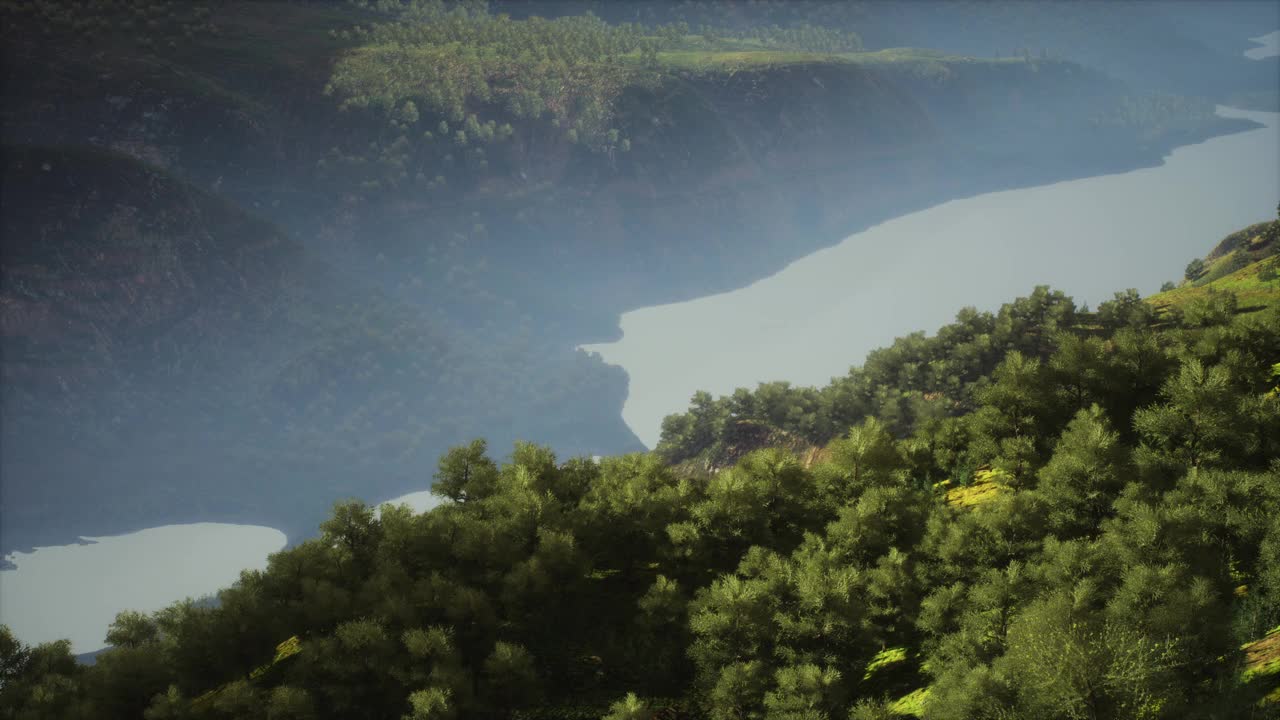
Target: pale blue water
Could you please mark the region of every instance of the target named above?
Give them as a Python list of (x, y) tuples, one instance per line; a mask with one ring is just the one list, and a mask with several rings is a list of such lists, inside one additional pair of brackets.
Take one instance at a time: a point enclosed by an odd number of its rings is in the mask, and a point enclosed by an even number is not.
[(68, 638), (76, 654), (103, 648), (106, 630), (120, 610), (155, 611), (181, 598), (202, 596), (234, 582), (242, 569), (265, 568), (267, 555), (285, 546), (285, 534), (269, 527), (211, 523), (197, 523), (157, 527), (119, 536), (86, 538), (91, 544), (36, 548), (34, 553), (14, 553), (8, 556), (18, 568), (0, 572), (0, 623), (8, 625), (22, 642), (33, 644)]
[(1252, 48), (1244, 52), (1246, 57), (1257, 60), (1280, 55), (1280, 29), (1261, 36), (1249, 39), (1252, 42), (1257, 43), (1259, 47)]
[[(632, 380), (623, 418), (650, 448), (656, 443), (662, 416), (684, 410), (695, 389), (722, 394), (766, 380), (787, 380), (800, 385), (822, 385), (861, 361), (867, 352), (915, 329), (933, 331), (966, 304), (990, 310), (1039, 284), (1049, 284), (1093, 305), (1128, 286), (1147, 293), (1180, 276), (1187, 261), (1202, 255), (1224, 235), (1247, 224), (1271, 218), (1280, 195), (1280, 115), (1219, 108), (1220, 115), (1254, 119), (1267, 127), (1176, 149), (1161, 167), (973, 197), (894, 219), (795, 262), (774, 275), (740, 290), (687, 302), (641, 309), (622, 316), (623, 339), (617, 343), (583, 346), (626, 368)], [(98, 650), (115, 613), (125, 609), (153, 611), (185, 597), (198, 597), (233, 583), (243, 569), (265, 568), (268, 555), (285, 546), (285, 534), (267, 527), (201, 523), (159, 527), (119, 536), (87, 539), (93, 544), (37, 548), (35, 552), (9, 555), (18, 569), (0, 572), (0, 620), (27, 644), (69, 638), (76, 653)], [(1280, 31), (1259, 37), (1246, 55), (1255, 59), (1280, 55)], [(422, 513), (441, 502), (427, 491), (391, 499)]]
[[(14, 553), (8, 556), (18, 569), (0, 572), (0, 624), (7, 624), (24, 643), (33, 644), (69, 638), (75, 653), (91, 652), (104, 646), (105, 632), (117, 613), (127, 609), (152, 612), (184, 598), (208, 595), (235, 582), (241, 570), (266, 568), (268, 555), (285, 547), (287, 537), (278, 530), (261, 526), (209, 523), (197, 523), (158, 527), (118, 536), (84, 538), (91, 543), (37, 548), (34, 553)], [(425, 512), (442, 501), (428, 492), (415, 492), (387, 501), (396, 504), (406, 503), (416, 512)]]
[(1044, 283), (1094, 306), (1130, 286), (1146, 294), (1157, 291), (1163, 281), (1179, 279), (1189, 259), (1205, 255), (1222, 236), (1249, 224), (1273, 218), (1280, 191), (1280, 115), (1219, 107), (1219, 115), (1253, 119), (1266, 127), (1175, 149), (1159, 167), (982, 195), (947, 203), (886, 222), (797, 261), (770, 277), (735, 291), (681, 303), (644, 308), (622, 315), (623, 338), (615, 343), (582, 346), (628, 371), (631, 386), (622, 417), (644, 444), (654, 447), (664, 415), (684, 411), (694, 390), (706, 390), (717, 396), (764, 381), (786, 380), (798, 385), (824, 385), (864, 359), (867, 352), (917, 330), (932, 332), (966, 305), (990, 311)]

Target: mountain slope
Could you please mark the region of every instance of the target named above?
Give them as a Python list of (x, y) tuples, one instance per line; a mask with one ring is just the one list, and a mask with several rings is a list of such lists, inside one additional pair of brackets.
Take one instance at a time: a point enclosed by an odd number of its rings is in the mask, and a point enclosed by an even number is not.
[[(774, 384), (718, 402), (699, 396), (687, 422), (668, 422), (665, 454), (682, 435), (724, 440), (734, 465), (700, 475), (667, 465), (656, 453), (562, 461), (548, 448), (518, 442), (506, 463), (493, 462), (483, 442), (456, 447), (439, 459), (436, 491), (446, 502), (426, 513), (349, 502), (335, 506), (319, 537), (272, 556), (265, 572), (247, 572), (211, 606), (180, 603), (153, 615), (122, 613), (92, 667), (78, 667), (62, 643), (27, 648), (0, 627), (0, 657), (8, 669), (0, 706), (67, 717), (269, 718), (526, 717), (721, 717), (725, 707), (753, 716), (804, 711), (809, 718), (884, 718), (907, 713), (933, 720), (1004, 716), (1068, 720), (1085, 707), (1098, 720), (1251, 717), (1274, 712), (1274, 626), (1280, 616), (1280, 402), (1273, 362), (1280, 356), (1280, 306), (1233, 315), (1166, 317), (1130, 292), (1087, 314), (1062, 295), (1041, 289), (989, 316), (965, 311), (931, 340), (914, 335), (876, 353), (836, 389), (850, 403), (866, 388), (881, 401), (837, 431), (825, 454), (800, 461), (798, 435), (827, 433), (813, 418), (829, 395)], [(958, 501), (939, 477), (969, 478), (974, 468), (1003, 487), (981, 502)], [(928, 390), (927, 365), (969, 380), (947, 392)], [(785, 444), (747, 452), (748, 441)]]
[[(320, 520), (335, 496), (386, 497), (427, 485), (420, 469), (450, 445), (491, 427), (507, 443), (522, 435), (581, 453), (631, 436), (617, 416), (626, 384), (618, 370), (521, 333), (504, 336), (480, 328), (463, 333), (444, 319), (395, 301), (312, 259), (275, 227), (159, 169), (125, 155), (92, 149), (7, 147), (3, 155), (3, 288), (0, 292), (3, 383), (3, 545), (6, 550), (183, 521), (216, 520), (262, 523), (285, 529), (293, 539)], [(545, 407), (578, 406), (582, 415), (545, 418)]]

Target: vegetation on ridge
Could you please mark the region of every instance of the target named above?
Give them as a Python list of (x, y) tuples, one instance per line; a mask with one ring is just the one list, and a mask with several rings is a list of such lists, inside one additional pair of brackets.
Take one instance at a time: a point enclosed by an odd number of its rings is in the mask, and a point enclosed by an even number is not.
[[(660, 453), (561, 462), (546, 448), (518, 442), (506, 463), (491, 461), (483, 440), (453, 449), (440, 460), (434, 491), (448, 501), (430, 512), (339, 503), (318, 538), (272, 556), (267, 570), (245, 572), (213, 608), (182, 602), (153, 615), (121, 613), (95, 666), (76, 666), (63, 642), (28, 648), (0, 631), (2, 717), (335, 718), (886, 718), (906, 712), (928, 718), (1231, 718), (1275, 716), (1272, 630), (1280, 617), (1280, 303), (1248, 313), (1157, 310), (1130, 292), (1089, 313), (1043, 287), (990, 315), (967, 311), (933, 338), (911, 336), (876, 354), (834, 389), (814, 392), (772, 384), (725, 399), (696, 398), (691, 414), (668, 420)], [(791, 449), (757, 448), (715, 474), (682, 472), (663, 460), (705, 453), (733, 416), (831, 442), (806, 466)], [(962, 486), (978, 474), (1003, 487), (980, 503), (947, 503), (948, 481)]]

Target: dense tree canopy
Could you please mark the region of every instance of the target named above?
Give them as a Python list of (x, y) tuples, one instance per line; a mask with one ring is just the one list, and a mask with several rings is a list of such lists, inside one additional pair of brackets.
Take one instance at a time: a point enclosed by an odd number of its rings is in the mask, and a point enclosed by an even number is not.
[[(350, 502), (337, 505), (318, 537), (272, 556), (265, 571), (246, 571), (213, 608), (184, 601), (153, 615), (121, 613), (106, 635), (109, 648), (92, 668), (76, 664), (65, 642), (28, 647), (0, 630), (0, 718), (646, 718), (660, 712), (712, 718), (884, 718), (906, 713), (932, 718), (1269, 718), (1261, 699), (1275, 684), (1254, 667), (1271, 645), (1249, 645), (1280, 623), (1280, 394), (1275, 389), (1280, 348), (1280, 307), (1243, 314), (1210, 296), (1203, 307), (1158, 313), (1130, 291), (1088, 313), (1060, 293), (1039, 288), (992, 314), (966, 310), (932, 336), (908, 335), (818, 391), (775, 382), (718, 399), (699, 392), (687, 413), (668, 417), (657, 453), (561, 461), (547, 448), (521, 442), (498, 464), (480, 439), (441, 457), (434, 489), (446, 502), (428, 513)], [(762, 447), (711, 473), (683, 461), (715, 454), (741, 422), (755, 422), (822, 447), (814, 452)]]

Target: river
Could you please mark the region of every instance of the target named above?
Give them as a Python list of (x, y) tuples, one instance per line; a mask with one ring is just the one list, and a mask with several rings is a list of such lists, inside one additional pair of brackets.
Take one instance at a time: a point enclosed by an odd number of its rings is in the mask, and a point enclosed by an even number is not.
[(720, 395), (764, 381), (786, 380), (796, 385), (822, 386), (860, 362), (868, 352), (916, 330), (933, 331), (966, 305), (990, 311), (1044, 283), (1094, 306), (1126, 287), (1154, 293), (1164, 281), (1179, 279), (1191, 258), (1203, 256), (1223, 236), (1246, 225), (1273, 218), (1280, 189), (1280, 118), (1277, 114), (1218, 107), (1219, 115), (1252, 119), (1265, 127), (1178, 148), (1158, 167), (994, 193), (953, 201), (888, 221), (795, 262), (770, 277), (732, 292), (624, 313), (621, 341), (582, 347), (627, 370), (631, 382), (622, 417), (646, 446), (655, 447), (664, 415), (684, 410), (697, 389)]
[[(37, 548), (31, 553), (13, 553), (7, 557), (17, 569), (0, 571), (0, 623), (8, 625), (19, 639), (28, 645), (68, 638), (75, 654), (90, 652), (103, 647), (106, 630), (118, 612), (128, 609), (151, 612), (187, 597), (198, 598), (234, 583), (243, 569), (265, 569), (269, 555), (285, 547), (286, 534), (269, 527), (213, 523), (194, 523), (156, 527), (118, 536), (85, 538), (81, 544)], [(388, 502), (408, 504), (414, 511), (424, 512), (441, 501), (424, 490), (395, 498)]]
[[(1225, 234), (1271, 216), (1280, 192), (1280, 115), (1222, 108), (1222, 116), (1251, 118), (1265, 127), (1175, 149), (1159, 167), (966, 198), (888, 221), (795, 262), (770, 277), (733, 292), (623, 314), (623, 338), (616, 343), (582, 346), (627, 369), (631, 381), (622, 417), (648, 447), (656, 445), (662, 416), (683, 410), (695, 389), (722, 394), (766, 380), (787, 380), (800, 385), (823, 385), (873, 350), (910, 331), (935, 329), (966, 304), (991, 310), (1040, 284), (1049, 284), (1093, 305), (1128, 286), (1147, 293), (1180, 276), (1190, 258), (1202, 256)], [(285, 535), (273, 528), (207, 523), (166, 526), (7, 556), (17, 569), (0, 571), (0, 621), (29, 645), (67, 637), (78, 654), (101, 648), (107, 627), (121, 609), (153, 611), (185, 597), (200, 597), (233, 583), (241, 570), (266, 567), (268, 555), (284, 547)], [(1280, 31), (1256, 38), (1247, 55), (1256, 59), (1280, 54)], [(394, 498), (421, 512), (440, 502), (427, 491)]]
[(1245, 51), (1245, 56), (1255, 60), (1259, 60), (1280, 55), (1280, 29), (1261, 36), (1249, 39), (1258, 46)]

